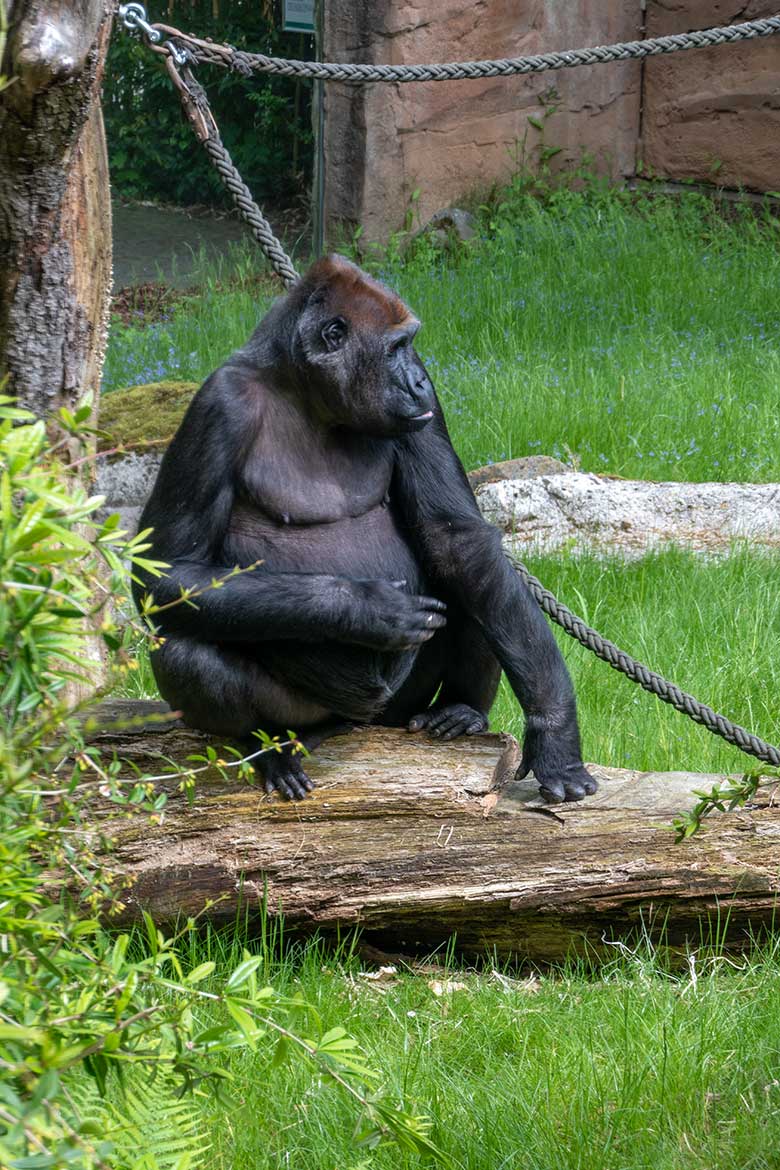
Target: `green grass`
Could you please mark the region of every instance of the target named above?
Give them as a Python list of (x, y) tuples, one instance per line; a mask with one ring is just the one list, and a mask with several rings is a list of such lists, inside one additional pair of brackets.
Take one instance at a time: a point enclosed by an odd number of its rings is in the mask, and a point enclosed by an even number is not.
[[(507, 193), (505, 201), (482, 215), (482, 236), (473, 249), (447, 260), (422, 252), (406, 264), (388, 259), (380, 271), (424, 321), (418, 344), (441, 396), (456, 446), (467, 468), (540, 451), (576, 461), (585, 469), (653, 479), (770, 481), (780, 479), (780, 447), (775, 440), (780, 403), (780, 256), (777, 219), (745, 213), (728, 222), (716, 214), (710, 201), (696, 194), (629, 201), (619, 193), (594, 190), (582, 195), (563, 190), (545, 207), (521, 194)], [(144, 328), (113, 325), (104, 379), (107, 390), (168, 377), (201, 380), (246, 340), (268, 303), (267, 286), (251, 279), (261, 265), (259, 255), (231, 250), (219, 269), (205, 270), (202, 294), (174, 311), (170, 319)]]
[[(633, 562), (567, 557), (529, 558), (530, 567), (546, 586), (607, 638), (699, 699), (772, 742), (777, 742), (780, 728), (780, 665), (777, 654), (777, 632), (780, 627), (780, 605), (777, 588), (778, 557), (735, 546), (732, 556), (712, 561), (674, 548)], [(556, 628), (556, 633), (573, 678), (578, 700), (585, 758), (605, 764), (645, 769), (741, 772), (758, 767), (758, 763), (633, 684)], [(516, 700), (504, 681), (491, 717), (491, 726), (521, 735), (522, 717)]]
[[(529, 566), (545, 585), (608, 638), (709, 705), (775, 743), (780, 725), (780, 667), (776, 633), (780, 626), (780, 595), (777, 588), (777, 558), (741, 547), (726, 559), (708, 560), (674, 548), (632, 562), (565, 556), (528, 558)], [(738, 774), (758, 764), (618, 674), (555, 628), (576, 687), (585, 759), (604, 764), (651, 770), (725, 771)], [(491, 728), (522, 736), (522, 711), (504, 681), (491, 717)], [(138, 669), (128, 677), (127, 697), (157, 697), (147, 659), (141, 654)]]
[[(528, 979), (508, 974), (448, 972), (467, 988), (437, 998), (429, 984), (432, 976), (402, 974), (389, 984), (371, 985), (360, 979), (355, 960), (343, 963), (313, 943), (299, 956), (271, 962), (263, 973), (279, 991), (300, 991), (318, 1010), (326, 1027), (341, 1022), (362, 1044), (370, 1062), (410, 1108), (434, 1118), (433, 1139), (465, 1170), (768, 1170), (780, 1166), (780, 956), (776, 945), (737, 962), (701, 953), (685, 971), (667, 971), (645, 946), (620, 953), (598, 975), (578, 966)], [(261, 1049), (233, 1061), (239, 1108), (211, 1119), (211, 1165), (217, 1170), (261, 1170), (289, 1166), (301, 1170), (376, 1170), (421, 1166), (396, 1148), (362, 1153), (353, 1146), (354, 1111), (337, 1088), (318, 1086), (296, 1065), (271, 1066), (272, 1052)], [(212, 934), (192, 960), (229, 957), (231, 946)]]

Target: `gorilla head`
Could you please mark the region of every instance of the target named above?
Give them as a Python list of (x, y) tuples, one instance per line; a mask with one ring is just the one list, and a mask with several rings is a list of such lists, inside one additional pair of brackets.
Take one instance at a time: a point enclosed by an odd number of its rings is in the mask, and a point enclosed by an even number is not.
[(295, 292), (296, 323), (291, 340), (291, 359), (324, 416), (334, 423), (373, 437), (392, 437), (423, 428), (432, 417), (435, 406), (434, 389), (412, 343), (420, 323), (395, 294), (342, 257), (328, 256), (314, 265)]

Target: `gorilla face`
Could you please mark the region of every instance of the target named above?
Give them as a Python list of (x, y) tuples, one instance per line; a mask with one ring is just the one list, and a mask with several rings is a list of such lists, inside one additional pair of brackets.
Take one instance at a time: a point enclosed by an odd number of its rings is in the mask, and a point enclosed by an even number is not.
[(399, 298), (344, 259), (330, 257), (316, 265), (311, 275), (316, 279), (318, 268), (327, 265), (327, 283), (313, 288), (300, 314), (293, 344), (293, 357), (321, 411), (331, 422), (368, 435), (391, 437), (423, 428), (433, 416), (436, 405), (433, 386), (412, 343), (420, 324)]

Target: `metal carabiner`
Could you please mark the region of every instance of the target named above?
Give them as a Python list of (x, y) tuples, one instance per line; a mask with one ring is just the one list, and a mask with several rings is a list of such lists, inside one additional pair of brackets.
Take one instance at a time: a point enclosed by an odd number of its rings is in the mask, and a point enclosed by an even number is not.
[(141, 3), (134, 2), (119, 6), (118, 15), (127, 30), (140, 32), (151, 44), (156, 44), (160, 41), (162, 36), (161, 32), (148, 23), (146, 10)]
[(168, 40), (163, 43), (162, 48), (170, 54), (176, 66), (181, 67), (187, 64), (189, 60), (189, 55), (186, 50), (179, 49), (172, 40)]

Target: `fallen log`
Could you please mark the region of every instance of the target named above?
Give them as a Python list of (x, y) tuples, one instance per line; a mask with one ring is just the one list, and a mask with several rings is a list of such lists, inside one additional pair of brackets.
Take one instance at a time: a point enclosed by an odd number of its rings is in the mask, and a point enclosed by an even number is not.
[[(135, 880), (126, 899), (128, 919), (146, 909), (160, 922), (199, 912), (207, 899), (220, 899), (210, 912), (215, 919), (232, 920), (240, 906), (283, 913), (286, 927), (327, 930), (359, 926), (367, 942), (408, 953), (430, 952), (455, 935), (459, 952), (522, 957), (541, 963), (558, 961), (570, 954), (614, 955), (610, 941), (644, 933), (674, 948), (714, 941), (738, 951), (773, 921), (780, 888), (780, 812), (775, 801), (776, 781), (766, 781), (748, 809), (711, 816), (696, 837), (677, 846), (670, 825), (673, 814), (693, 804), (692, 789), (710, 786), (718, 777), (692, 773), (651, 773), (595, 766), (600, 791), (581, 803), (551, 808), (540, 801), (534, 780), (514, 781), (519, 745), (510, 735), (488, 734), (445, 744), (397, 730), (368, 728), (327, 741), (306, 764), (318, 787), (306, 802), (286, 803), (247, 783), (227, 781), (211, 772), (199, 775), (194, 802), (188, 803), (174, 780), (161, 782), (170, 794), (161, 825), (150, 825), (148, 816), (112, 813), (108, 804), (99, 818), (114, 818), (115, 865)], [(137, 721), (132, 729), (103, 731), (94, 741), (145, 771), (162, 772), (161, 758), (180, 762), (218, 742), (173, 721), (158, 722), (167, 708), (161, 703), (110, 703), (101, 708), (102, 720)]]

